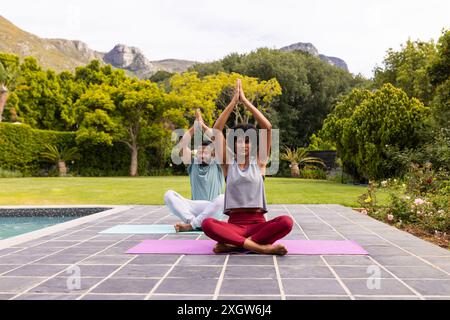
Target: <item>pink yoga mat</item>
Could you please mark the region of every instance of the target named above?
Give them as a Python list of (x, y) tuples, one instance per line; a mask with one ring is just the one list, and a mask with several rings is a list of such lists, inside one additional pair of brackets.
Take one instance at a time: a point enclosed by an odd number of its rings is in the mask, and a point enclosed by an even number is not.
[[(277, 242), (285, 245), (288, 251), (288, 255), (366, 255), (369, 253), (355, 242), (350, 240), (342, 240), (336, 241), (332, 240), (281, 240)], [(216, 243), (214, 240), (145, 240), (125, 253), (130, 254), (174, 254), (197, 255), (210, 255), (215, 254), (212, 250)], [(249, 252), (241, 252), (242, 255)]]

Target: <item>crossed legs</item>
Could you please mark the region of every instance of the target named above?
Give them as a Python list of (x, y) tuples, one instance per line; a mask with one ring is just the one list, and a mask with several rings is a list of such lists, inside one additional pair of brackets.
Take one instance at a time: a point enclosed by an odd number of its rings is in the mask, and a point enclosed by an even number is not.
[(200, 229), (204, 219), (211, 217), (219, 218), (224, 206), (224, 195), (217, 196), (213, 201), (197, 200), (190, 200), (183, 197), (175, 191), (169, 190), (164, 196), (164, 201), (172, 213), (178, 217), (182, 222), (175, 225), (176, 231), (186, 231)]
[(284, 255), (288, 252), (282, 244), (273, 245), (273, 243), (287, 235), (292, 229), (293, 222), (291, 218), (287, 216), (281, 216), (269, 221), (251, 224), (237, 224), (220, 221), (210, 218), (205, 219), (202, 224), (202, 228), (205, 234), (212, 239), (219, 242), (214, 251), (218, 253), (233, 251), (239, 248), (244, 248), (258, 253)]

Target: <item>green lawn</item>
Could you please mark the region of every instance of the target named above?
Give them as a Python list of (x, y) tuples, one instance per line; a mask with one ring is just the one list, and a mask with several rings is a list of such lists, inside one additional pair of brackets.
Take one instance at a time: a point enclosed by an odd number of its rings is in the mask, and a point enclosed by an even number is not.
[[(28, 205), (97, 204), (112, 205), (145, 204), (150, 205), (163, 204), (163, 196), (166, 190), (173, 189), (186, 197), (190, 197), (190, 189), (188, 177), (176, 177), (102, 178), (94, 177), (90, 178), (8, 178), (0, 179), (0, 205)], [(334, 203), (354, 207), (358, 207), (356, 199), (361, 194), (365, 192), (366, 188), (361, 186), (347, 185), (328, 181), (281, 178), (266, 178), (266, 191), (269, 204), (305, 204)], [(383, 194), (378, 198), (382, 202), (387, 198), (387, 194)]]

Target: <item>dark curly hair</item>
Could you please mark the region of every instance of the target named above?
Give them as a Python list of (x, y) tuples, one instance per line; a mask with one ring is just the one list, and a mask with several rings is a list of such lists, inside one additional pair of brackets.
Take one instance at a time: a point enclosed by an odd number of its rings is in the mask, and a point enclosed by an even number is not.
[[(240, 123), (230, 128), (235, 131), (240, 130), (241, 130), (245, 133), (250, 130), (254, 130), (256, 134), (257, 143), (256, 146), (257, 150), (256, 148), (257, 153), (259, 149), (259, 136), (258, 131), (255, 125), (246, 123)], [(236, 155), (236, 146), (237, 138), (238, 137), (234, 136), (234, 141), (232, 150), (234, 151), (235, 157)]]

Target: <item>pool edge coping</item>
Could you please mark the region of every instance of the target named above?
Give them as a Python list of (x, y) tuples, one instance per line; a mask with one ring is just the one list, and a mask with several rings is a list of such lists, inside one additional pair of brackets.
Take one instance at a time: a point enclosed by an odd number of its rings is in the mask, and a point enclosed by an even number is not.
[(13, 209), (36, 208), (113, 208), (111, 209), (85, 216), (44, 228), (2, 240), (0, 240), (0, 250), (6, 249), (22, 243), (38, 239), (67, 229), (105, 217), (123, 212), (130, 209), (134, 206), (116, 205), (49, 205), (47, 206), (0, 206), (0, 209)]

